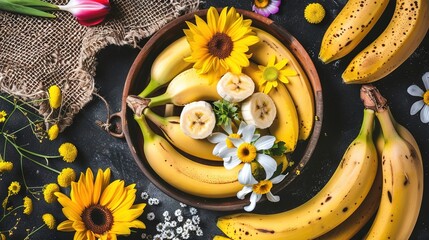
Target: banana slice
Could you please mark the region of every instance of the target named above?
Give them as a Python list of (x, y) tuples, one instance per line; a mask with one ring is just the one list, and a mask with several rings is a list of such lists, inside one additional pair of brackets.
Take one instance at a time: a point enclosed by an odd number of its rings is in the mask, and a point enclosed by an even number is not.
[(217, 84), (217, 91), (220, 96), (224, 99), (230, 102), (234, 102), (235, 103), (240, 102), (252, 95), (255, 89), (255, 85), (252, 79), (248, 75), (244, 74), (237, 75), (230, 73), (232, 72), (228, 72), (224, 74)]
[(241, 113), (243, 118), (246, 123), (250, 125), (250, 124), (254, 125), (258, 128), (263, 129), (268, 128), (273, 122), (276, 116), (277, 111), (274, 103), (272, 99), (266, 94), (261, 92), (257, 92), (252, 95), (242, 103), (241, 108)]
[(203, 139), (207, 137), (212, 133), (216, 123), (215, 115), (211, 105), (204, 101), (196, 101), (185, 105), (181, 113), (180, 118), (180, 126), (183, 132), (190, 137), (196, 139)]

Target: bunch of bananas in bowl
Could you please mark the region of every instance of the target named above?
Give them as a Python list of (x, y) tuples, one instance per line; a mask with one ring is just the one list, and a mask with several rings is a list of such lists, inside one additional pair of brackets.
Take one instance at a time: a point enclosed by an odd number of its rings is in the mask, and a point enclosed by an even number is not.
[[(169, 193), (174, 189), (173, 197), (186, 203), (209, 209), (230, 210), (241, 208), (245, 205), (245, 210), (252, 211), (263, 195), (270, 201), (279, 201), (279, 197), (274, 194), (296, 177), (310, 157), (319, 136), (322, 117), (321, 88), (315, 69), (301, 45), (291, 35), (288, 41), (294, 44), (293, 50), (278, 38), (285, 30), (273, 30), (261, 16), (245, 11), (225, 8), (221, 10), (211, 8), (200, 13), (201, 17), (207, 14), (207, 25), (198, 14), (177, 19), (176, 27), (182, 28), (182, 35), (171, 40), (151, 58), (145, 49), (143, 62), (151, 66), (147, 73), (148, 79), (140, 91), (132, 95), (126, 86), (126, 102), (141, 133), (142, 137), (138, 142), (141, 146), (131, 146), (139, 148), (145, 162), (144, 171), (149, 167), (152, 174), (156, 175), (159, 188)], [(205, 35), (198, 36), (199, 29), (207, 30), (209, 37), (208, 47), (224, 50), (229, 48), (229, 54), (218, 53), (217, 58), (213, 63), (198, 63), (204, 48), (195, 49), (195, 39), (205, 39)], [(225, 29), (217, 32), (208, 28), (223, 24)], [(239, 40), (251, 42), (241, 47)], [(226, 60), (231, 56), (236, 56), (241, 50), (242, 56)], [(227, 42), (236, 41), (233, 49)], [(140, 68), (143, 64), (141, 59), (136, 65)], [(249, 199), (244, 199), (248, 193), (252, 193)], [(303, 65), (303, 59), (311, 63)], [(200, 200), (190, 202), (188, 198)], [(246, 62), (242, 66), (237, 61)]]

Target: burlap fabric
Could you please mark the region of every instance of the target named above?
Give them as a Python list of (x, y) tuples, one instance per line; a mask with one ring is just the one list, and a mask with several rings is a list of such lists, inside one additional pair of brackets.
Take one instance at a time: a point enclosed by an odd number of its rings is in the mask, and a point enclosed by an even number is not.
[[(35, 100), (40, 113), (45, 118), (46, 122), (57, 122), (61, 130), (72, 124), (73, 117), (90, 101), (96, 91), (94, 81), (96, 66), (96, 53), (110, 44), (119, 45), (130, 45), (137, 48), (142, 39), (148, 37), (171, 20), (183, 14), (196, 10), (200, 5), (200, 0), (111, 0), (111, 12), (102, 24), (92, 27), (80, 26), (70, 13), (58, 11), (54, 13), (58, 17), (54, 19), (47, 19), (8, 13), (0, 10), (0, 86), (2, 91), (27, 101)], [(47, 98), (47, 88), (55, 83), (63, 90), (63, 106), (53, 115), (47, 101), (40, 101)], [(69, 0), (45, 0), (57, 4), (66, 4)]]

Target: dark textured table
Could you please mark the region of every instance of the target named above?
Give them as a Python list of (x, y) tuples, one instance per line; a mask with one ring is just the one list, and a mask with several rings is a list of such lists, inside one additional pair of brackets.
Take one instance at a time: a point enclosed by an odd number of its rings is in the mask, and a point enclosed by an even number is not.
[[(358, 132), (362, 118), (362, 104), (359, 97), (360, 85), (344, 85), (341, 80), (341, 74), (353, 56), (367, 43), (375, 38), (387, 24), (393, 10), (395, 1), (391, 1), (385, 14), (365, 41), (348, 57), (327, 65), (322, 64), (317, 58), (323, 33), (344, 4), (346, 0), (320, 1), (328, 12), (322, 23), (315, 25), (309, 24), (304, 20), (303, 13), (305, 6), (312, 1), (284, 0), (279, 13), (270, 17), (279, 25), (285, 28), (300, 41), (314, 62), (320, 77), (323, 90), (324, 112), (322, 131), (317, 147), (311, 159), (299, 177), (280, 193), (281, 203), (264, 202), (257, 205), (255, 213), (274, 213), (295, 207), (314, 196), (326, 183), (337, 166), (346, 148)], [(29, 147), (37, 151), (55, 154), (59, 142), (69, 141), (75, 143), (79, 150), (78, 159), (71, 166), (78, 172), (83, 171), (88, 167), (94, 169), (110, 167), (114, 179), (124, 179), (127, 184), (137, 183), (137, 202), (148, 202), (141, 199), (140, 194), (145, 191), (153, 198), (159, 199), (159, 205), (148, 205), (140, 219), (146, 223), (148, 229), (135, 231), (128, 239), (141, 239), (141, 233), (157, 235), (156, 224), (164, 219), (163, 214), (166, 210), (173, 216), (175, 209), (190, 210), (180, 206), (178, 202), (156, 189), (138, 169), (125, 140), (112, 137), (94, 123), (98, 120), (105, 121), (106, 111), (104, 103), (95, 97), (76, 117), (73, 125), (64, 131), (55, 143), (40, 145), (29, 137), (22, 140), (22, 144), (28, 143)], [(412, 83), (424, 87), (420, 77), (429, 70), (429, 35), (421, 45), (407, 61), (386, 78), (374, 84), (389, 101), (392, 111), (398, 122), (407, 127), (414, 135), (421, 148), (425, 170), (425, 193), (419, 219), (412, 235), (412, 239), (429, 239), (428, 219), (429, 209), (428, 185), (429, 173), (429, 125), (421, 122), (418, 115), (412, 116), (409, 113), (411, 105), (418, 99), (409, 95), (406, 90)], [(122, 90), (127, 73), (139, 50), (126, 47), (108, 47), (98, 55), (96, 82), (99, 92), (109, 103), (113, 112), (120, 111)], [(26, 229), (42, 224), (41, 215), (46, 212), (53, 213), (59, 223), (65, 219), (58, 203), (47, 204), (42, 200), (38, 201), (34, 200), (34, 212), (29, 216), (23, 216), (11, 239), (24, 239)], [(204, 233), (204, 237), (198, 238), (194, 235), (189, 239), (209, 239), (220, 232), (216, 227), (216, 218), (228, 213), (197, 209), (201, 219), (200, 226)], [(25, 163), (25, 172), (28, 184), (33, 186), (55, 181), (57, 175), (29, 163)], [(201, 7), (206, 8), (212, 5), (217, 7), (232, 6), (247, 10), (251, 10), (251, 1), (224, 1), (206, 0)], [(31, 239), (73, 239), (73, 234), (43, 229), (33, 235)], [(0, 184), (0, 199), (4, 199), (7, 185), (13, 180), (20, 180), (20, 171), (16, 166), (12, 173), (3, 174)], [(12, 217), (0, 223), (0, 229), (4, 230), (13, 225), (16, 218)], [(69, 165), (61, 161), (50, 162), (57, 170)], [(154, 212), (156, 217), (153, 221), (146, 220), (147, 212)], [(0, 108), (7, 108), (1, 101)], [(25, 196), (22, 190), (20, 195)]]

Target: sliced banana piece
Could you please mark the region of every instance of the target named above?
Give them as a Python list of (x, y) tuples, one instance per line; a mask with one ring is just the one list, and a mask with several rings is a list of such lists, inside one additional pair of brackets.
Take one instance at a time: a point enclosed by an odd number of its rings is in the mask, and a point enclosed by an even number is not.
[(246, 123), (250, 125), (250, 124), (254, 125), (258, 128), (263, 129), (268, 128), (273, 122), (276, 116), (277, 112), (275, 105), (272, 99), (266, 93), (258, 92), (253, 94), (241, 104), (241, 112), (243, 119)]
[(226, 72), (228, 73), (224, 74), (217, 84), (217, 91), (220, 96), (227, 101), (237, 103), (242, 101), (252, 95), (255, 89), (255, 85), (253, 80), (249, 76), (245, 74), (236, 75), (230, 72)]
[(190, 137), (196, 139), (203, 139), (207, 137), (212, 133), (216, 123), (215, 115), (211, 105), (204, 101), (196, 101), (185, 105), (181, 113), (180, 118), (180, 126), (183, 132)]

